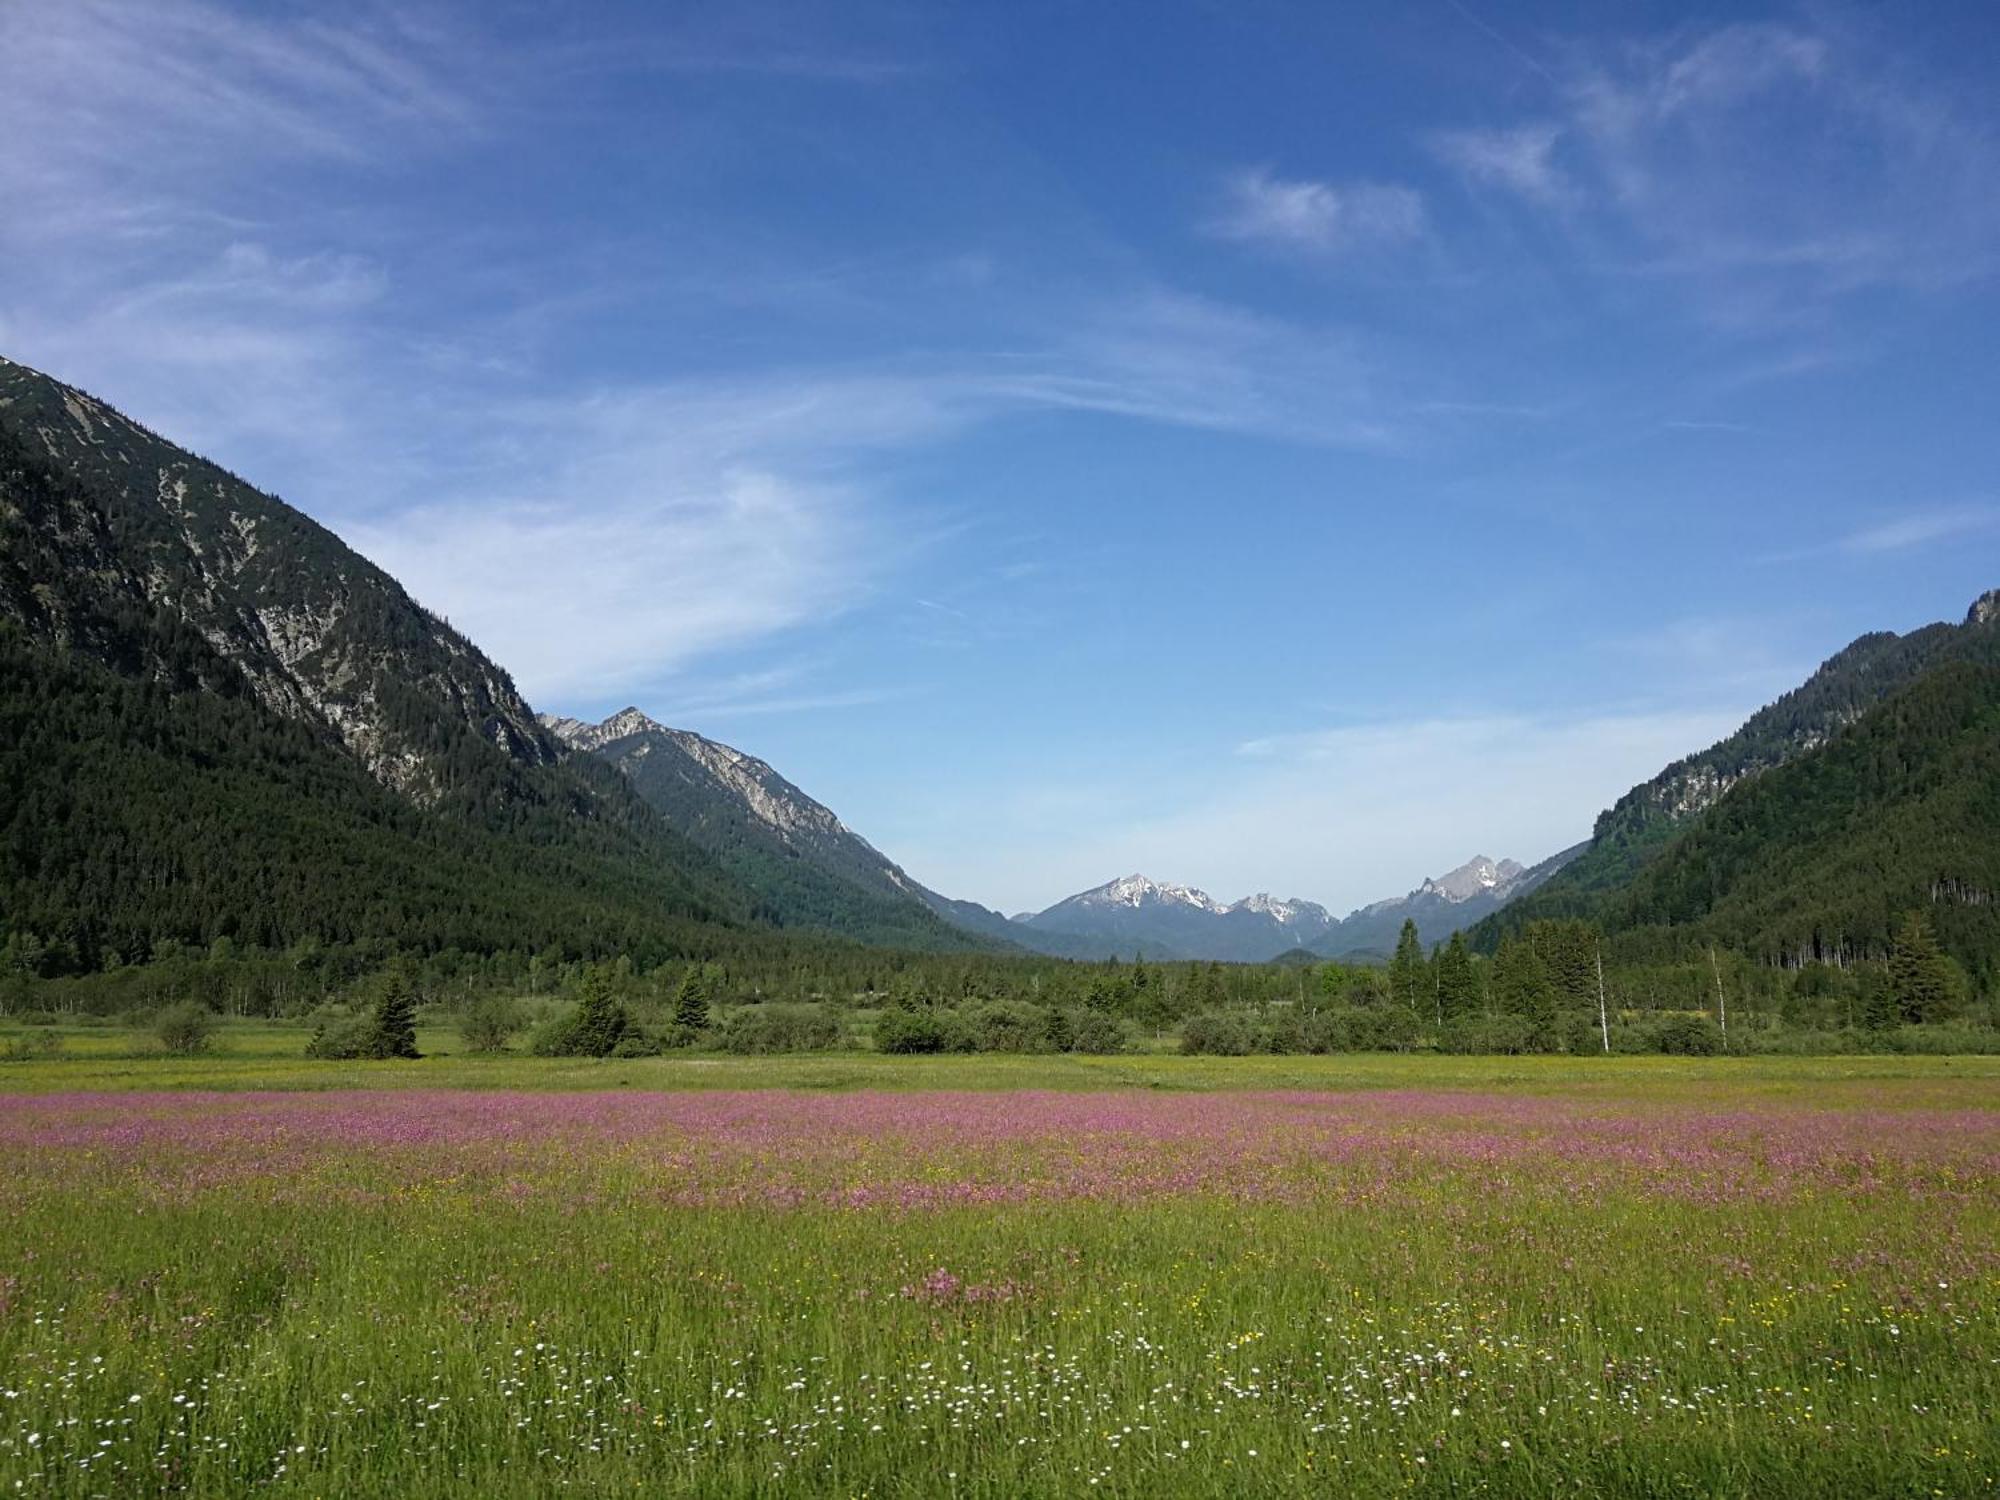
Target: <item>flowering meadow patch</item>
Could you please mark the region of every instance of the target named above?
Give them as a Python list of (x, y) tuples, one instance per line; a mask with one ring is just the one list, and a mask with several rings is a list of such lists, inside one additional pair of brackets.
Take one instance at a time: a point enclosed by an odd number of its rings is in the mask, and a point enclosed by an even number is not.
[(1989, 1086), (1972, 1081), (1906, 1108), (1892, 1085), (1858, 1109), (1705, 1089), (1622, 1098), (1420, 1090), (1234, 1093), (529, 1093), (452, 1091), (1, 1095), (0, 1492), (76, 1494), (970, 1493), (1976, 1494), (2000, 1477), (2000, 1114)]

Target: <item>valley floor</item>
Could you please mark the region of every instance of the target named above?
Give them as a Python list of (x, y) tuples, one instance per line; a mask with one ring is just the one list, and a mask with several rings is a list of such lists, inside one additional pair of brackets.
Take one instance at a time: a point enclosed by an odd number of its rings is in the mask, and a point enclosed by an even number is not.
[(45, 1060), (0, 1062), (0, 1093), (87, 1090), (282, 1090), (444, 1088), (552, 1090), (804, 1089), (817, 1091), (970, 1089), (1329, 1090), (1436, 1089), (1626, 1096), (1682, 1092), (1726, 1098), (1747, 1094), (1856, 1103), (1872, 1101), (1878, 1086), (1892, 1086), (1898, 1098), (1983, 1089), (2000, 1108), (2000, 1056), (1845, 1055), (1800, 1057), (1504, 1056), (1370, 1053), (1241, 1057), (1183, 1056), (1171, 1050), (1103, 1056), (1072, 1054), (889, 1056), (867, 1051), (749, 1057), (703, 1054), (627, 1059), (557, 1059), (522, 1054), (470, 1055), (451, 1028), (421, 1029), (419, 1061), (314, 1061), (302, 1056), (309, 1029), (284, 1022), (238, 1022), (221, 1029), (206, 1056), (166, 1057), (148, 1040), (114, 1026), (22, 1027), (0, 1022), (0, 1051), (32, 1035), (55, 1033), (61, 1054)]
[(606, 1063), (436, 1057), (405, 1064), (305, 1064), (282, 1027), (226, 1031), (221, 1055), (187, 1062), (96, 1054), (0, 1067), (0, 1493), (62, 1495), (874, 1494), (1973, 1496), (2000, 1485), (2000, 1059), (885, 1058), (653, 1059)]

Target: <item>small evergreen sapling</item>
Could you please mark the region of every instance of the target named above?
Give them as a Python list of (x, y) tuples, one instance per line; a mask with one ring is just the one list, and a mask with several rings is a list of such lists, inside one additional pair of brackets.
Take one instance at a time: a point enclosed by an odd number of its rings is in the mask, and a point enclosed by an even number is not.
[(682, 977), (676, 990), (674, 1016), (676, 1026), (692, 1033), (704, 1032), (709, 1026), (711, 1017), (707, 977), (699, 966), (689, 968)]
[(364, 1056), (380, 1059), (417, 1059), (420, 1055), (416, 1044), (415, 997), (406, 979), (393, 971), (384, 977), (374, 1008)]

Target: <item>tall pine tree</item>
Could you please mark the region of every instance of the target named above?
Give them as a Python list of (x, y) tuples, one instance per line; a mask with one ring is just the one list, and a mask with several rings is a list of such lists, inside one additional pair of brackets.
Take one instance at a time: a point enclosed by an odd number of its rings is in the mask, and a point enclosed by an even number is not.
[(1493, 963), (1493, 991), (1497, 1007), (1503, 1012), (1523, 1018), (1528, 1046), (1535, 1051), (1552, 1051), (1556, 1048), (1557, 994), (1542, 958), (1527, 941), (1504, 939)]
[(710, 1006), (708, 977), (702, 965), (691, 965), (680, 980), (675, 994), (674, 1015), (676, 1025), (689, 1031), (698, 1032), (706, 1030), (710, 1021)]
[(1422, 950), (1417, 928), (1413, 920), (1405, 918), (1389, 972), (1392, 999), (1398, 1006), (1426, 1015), (1432, 1014), (1435, 1002), (1429, 980), (1428, 965)]
[(1454, 931), (1448, 943), (1436, 961), (1436, 984), (1440, 1014), (1445, 1024), (1476, 1014), (1480, 1008), (1478, 975), (1461, 933)]
[(1888, 967), (1889, 990), (1900, 1018), (1913, 1025), (1946, 1019), (1954, 1008), (1958, 993), (1957, 976), (1949, 959), (1941, 951), (1922, 912), (1911, 911), (1896, 932)]

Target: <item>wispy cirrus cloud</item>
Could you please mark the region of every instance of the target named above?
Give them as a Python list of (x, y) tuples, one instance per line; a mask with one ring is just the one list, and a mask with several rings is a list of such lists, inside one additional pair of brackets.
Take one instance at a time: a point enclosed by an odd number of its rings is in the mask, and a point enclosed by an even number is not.
[(2000, 150), (1983, 107), (1902, 69), (1895, 37), (1836, 9), (1793, 23), (1742, 23), (1571, 50), (1552, 76), (1557, 109), (1531, 121), (1433, 134), (1432, 149), (1469, 182), (1509, 190), (1530, 206), (1568, 210), (1577, 248), (1601, 269), (1685, 283), (1712, 321), (1746, 331), (1793, 324), (1835, 299), (1876, 287), (1932, 292), (2000, 271)]
[[(541, 358), (547, 334), (615, 323), (622, 309), (704, 296), (658, 275), (561, 274), (545, 265), (518, 290), (490, 265), (491, 231), (406, 253), (411, 210), (363, 206), (417, 157), (454, 161), (510, 140), (551, 103), (538, 69), (440, 11), (361, 7), (326, 20), (190, 0), (79, 0), (72, 6), (0, 12), (0, 131), (19, 146), (0, 157), (0, 247), (16, 256), (0, 294), (0, 333), (11, 353), (91, 388), (172, 437), (230, 462), (344, 532), (480, 641), (541, 701), (671, 687), (707, 660), (834, 617), (867, 598), (951, 524), (948, 515), (919, 526), (880, 472), (886, 460), (1018, 413), (1066, 412), (1364, 447), (1392, 441), (1397, 425), (1379, 377), (1337, 331), (1300, 327), (1136, 278), (1022, 298), (1007, 309), (1003, 338), (945, 340), (894, 359), (766, 360), (757, 369), (677, 379), (582, 378)], [(819, 66), (788, 27), (730, 19), (708, 37), (653, 36), (630, 48), (574, 43), (541, 55), (567, 87), (592, 70), (764, 75), (779, 82), (893, 82), (902, 70), (889, 53), (829, 52)], [(995, 281), (992, 257), (963, 254), (948, 284), (912, 286), (904, 266), (843, 267), (844, 297), (956, 300)], [(426, 303), (477, 282), (476, 316), (440, 323)], [(799, 265), (782, 257), (767, 272), (796, 316)], [(801, 688), (763, 701), (801, 704), (827, 695)], [(1360, 197), (1356, 228), (1383, 211)]]
[(2000, 506), (1985, 504), (1946, 507), (1907, 514), (1849, 532), (1833, 544), (1838, 551), (1852, 555), (1867, 556), (1911, 550), (1966, 536), (2000, 530)]
[(374, 160), (387, 139), (407, 153), (428, 140), (462, 137), (477, 125), (476, 74), (459, 38), (441, 38), (410, 24), (390, 8), (349, 7), (337, 22), (280, 14), (255, 15), (190, 0), (135, 5), (117, 0), (72, 0), (62, 5), (0, 9), (0, 132), (25, 147), (0, 154), (0, 183), (12, 210), (0, 222), (0, 245), (91, 231), (144, 241), (230, 219), (255, 195), (225, 189), (255, 164), (305, 158), (354, 164)]
[(1570, 201), (1576, 189), (1554, 160), (1555, 148), (1562, 135), (1562, 126), (1542, 122), (1505, 129), (1444, 131), (1436, 134), (1429, 141), (1435, 155), (1473, 182), (1497, 186), (1542, 203), (1558, 204)]
[(1225, 181), (1221, 206), (1209, 227), (1219, 237), (1288, 252), (1322, 255), (1388, 247), (1422, 237), (1427, 220), (1421, 194), (1406, 186), (1364, 181), (1344, 183), (1282, 178), (1262, 167), (1238, 172)]
[(1771, 562), (1794, 562), (1818, 558), (1884, 559), (1898, 554), (1915, 553), (1952, 541), (2000, 532), (2000, 503), (1978, 502), (1916, 507), (1897, 513), (1881, 513), (1878, 517), (1840, 531), (1833, 528), (1808, 544), (1772, 554)]

